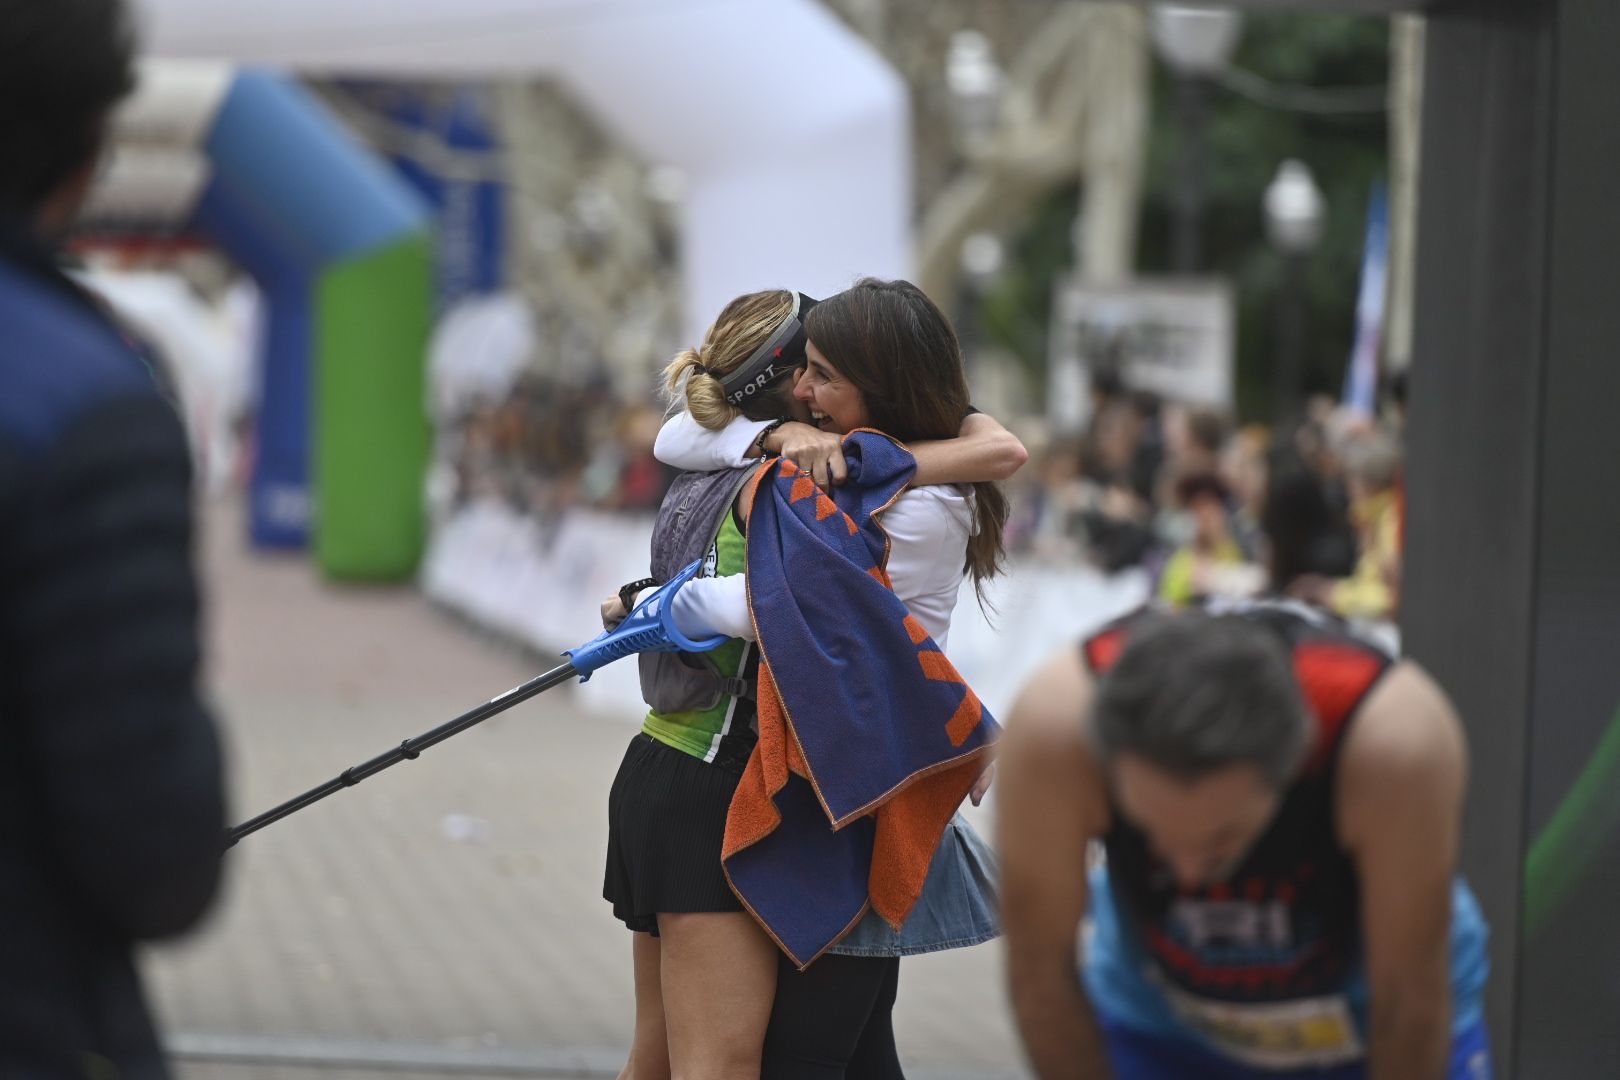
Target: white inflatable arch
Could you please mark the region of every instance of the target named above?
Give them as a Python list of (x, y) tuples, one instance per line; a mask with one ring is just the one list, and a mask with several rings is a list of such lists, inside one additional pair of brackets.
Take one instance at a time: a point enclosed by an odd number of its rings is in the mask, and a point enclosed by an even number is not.
[(824, 296), (862, 275), (907, 276), (911, 265), (910, 125), (906, 90), (896, 72), (815, 0), (373, 0), (140, 0), (146, 49), (153, 57), (225, 60), (325, 74), (434, 78), (555, 77), (651, 163), (677, 166), (687, 179), (682, 241), (688, 332), (699, 333), (730, 297), (756, 288), (782, 286)]

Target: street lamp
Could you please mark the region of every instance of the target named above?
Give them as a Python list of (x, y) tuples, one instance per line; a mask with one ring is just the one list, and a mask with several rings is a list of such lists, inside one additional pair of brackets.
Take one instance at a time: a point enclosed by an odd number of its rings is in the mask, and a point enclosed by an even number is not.
[(1154, 6), (1151, 25), (1154, 45), (1176, 76), (1179, 138), (1176, 188), (1173, 201), (1172, 265), (1177, 275), (1197, 274), (1201, 263), (1201, 237), (1204, 202), (1205, 140), (1210, 82), (1227, 67), (1241, 34), (1241, 15), (1226, 9), (1164, 4)]
[(1305, 262), (1320, 240), (1325, 210), (1324, 199), (1307, 164), (1292, 158), (1281, 163), (1276, 175), (1265, 191), (1263, 204), (1268, 238), (1284, 261), (1277, 319), (1277, 348), (1274, 369), (1274, 407), (1278, 420), (1286, 419), (1298, 402), (1305, 331), (1304, 276)]
[(987, 150), (1000, 125), (1000, 114), (1005, 78), (988, 39), (982, 33), (972, 30), (958, 30), (951, 35), (946, 56), (946, 82), (949, 93), (952, 125), (960, 146), (970, 156), (977, 156)]

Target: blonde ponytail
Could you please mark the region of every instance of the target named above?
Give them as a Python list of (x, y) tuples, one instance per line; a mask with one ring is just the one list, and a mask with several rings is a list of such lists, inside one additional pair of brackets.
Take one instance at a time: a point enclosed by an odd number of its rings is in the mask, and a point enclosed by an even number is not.
[(726, 402), (722, 377), (744, 364), (752, 353), (764, 344), (794, 309), (797, 300), (793, 293), (782, 290), (770, 290), (742, 295), (728, 304), (706, 334), (701, 349), (684, 349), (663, 370), (664, 393), (672, 400), (682, 400), (687, 411), (701, 426), (718, 431), (743, 412)]
[(713, 430), (723, 429), (740, 411), (726, 402), (724, 388), (720, 379), (707, 371), (698, 350), (688, 349), (678, 354), (667, 366), (664, 373), (665, 394), (672, 400), (683, 397), (686, 410), (703, 427)]

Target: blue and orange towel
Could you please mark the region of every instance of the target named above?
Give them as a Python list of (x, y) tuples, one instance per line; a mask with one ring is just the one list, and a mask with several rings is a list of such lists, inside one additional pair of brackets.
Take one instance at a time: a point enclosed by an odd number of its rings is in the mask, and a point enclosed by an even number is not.
[(828, 494), (789, 460), (766, 461), (751, 482), (747, 543), (749, 603), (762, 654), (758, 700), (759, 739), (730, 807), (722, 855), (726, 875), (741, 901), (797, 965), (805, 967), (850, 930), (870, 906), (897, 929), (916, 903), (944, 828), (981, 773), (998, 728), (977, 697), (892, 590), (886, 570), (890, 542), (879, 521), (915, 472), (915, 461), (905, 447), (877, 432), (857, 431), (844, 439), (850, 479)]

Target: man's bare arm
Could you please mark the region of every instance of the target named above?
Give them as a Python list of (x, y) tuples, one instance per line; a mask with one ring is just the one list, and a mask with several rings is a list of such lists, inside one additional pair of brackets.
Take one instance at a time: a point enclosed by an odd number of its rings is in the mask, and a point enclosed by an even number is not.
[(1001, 892), (1011, 1000), (1025, 1049), (1035, 1073), (1043, 1079), (1104, 1080), (1110, 1075), (1097, 1022), (1079, 978), (1079, 925), (1087, 907), (1086, 851), (1088, 842), (1104, 831), (1107, 812), (1101, 773), (1083, 739), (1083, 718), (1090, 706), (1091, 688), (1076, 647), (1053, 659), (1026, 685), (1014, 707), (1000, 746), (996, 833), (1002, 873)]
[(1356, 861), (1360, 879), (1369, 992), (1369, 1080), (1440, 1080), (1446, 1072), (1451, 1036), (1449, 941), (1452, 891), (1466, 777), (1466, 748), (1457, 715), (1433, 681), (1415, 665), (1401, 663), (1371, 694), (1347, 739), (1341, 763), (1338, 804), (1341, 839)]

